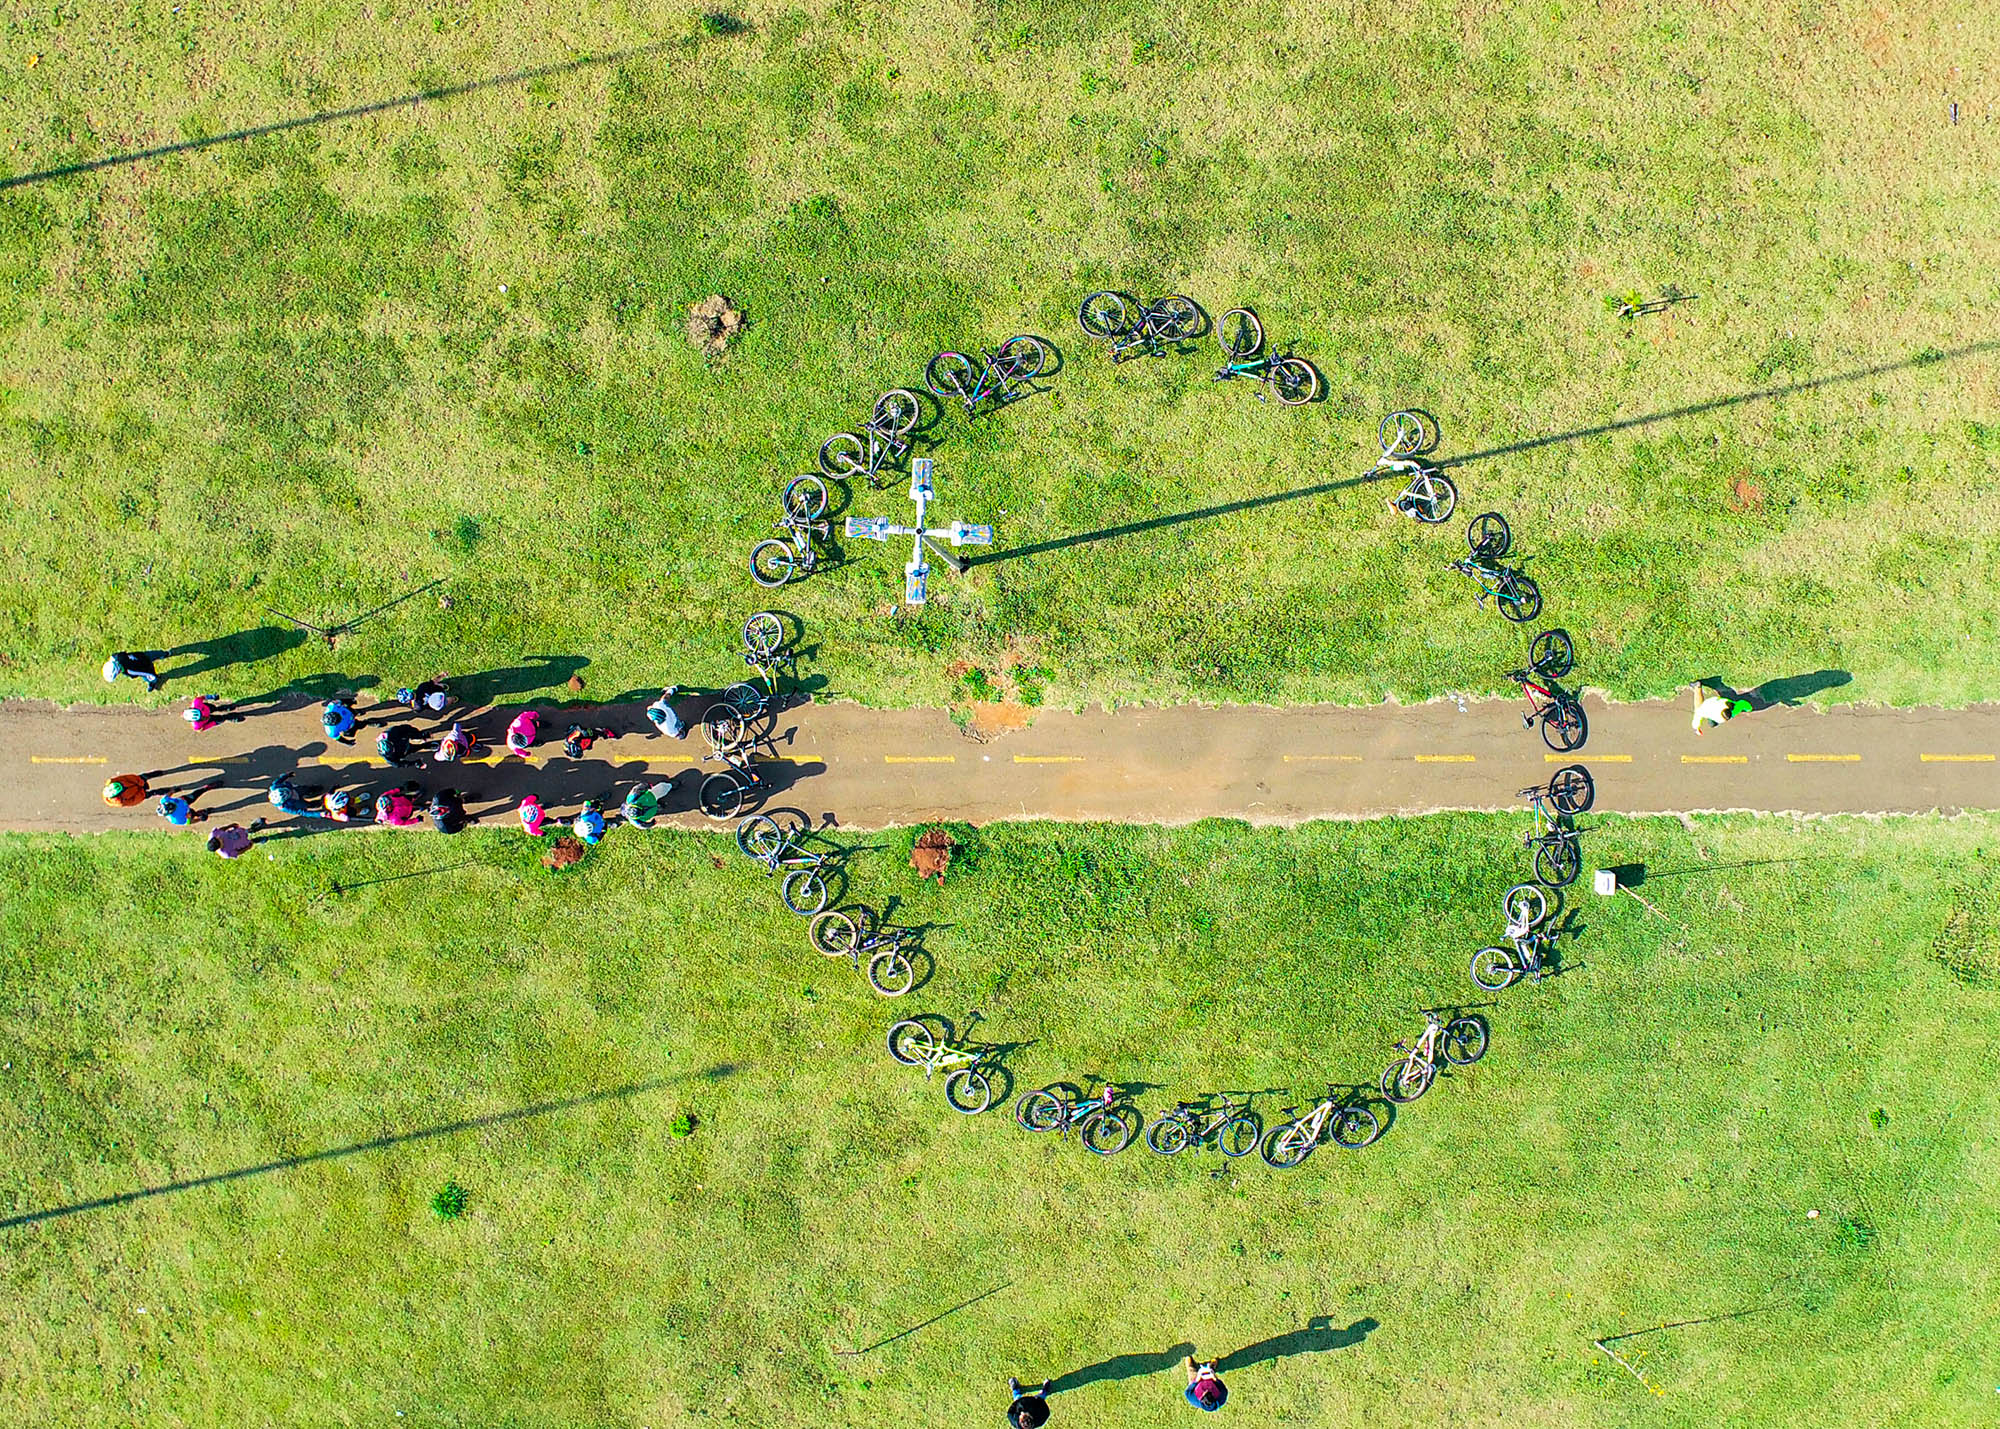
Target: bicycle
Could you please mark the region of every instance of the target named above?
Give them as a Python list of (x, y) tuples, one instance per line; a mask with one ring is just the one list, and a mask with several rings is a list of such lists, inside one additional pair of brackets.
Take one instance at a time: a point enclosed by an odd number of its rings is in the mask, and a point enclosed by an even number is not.
[(779, 656), (786, 641), (786, 632), (782, 618), (773, 611), (758, 611), (746, 620), (742, 633), (745, 663), (756, 665), (772, 662)]
[(1169, 344), (1177, 344), (1197, 336), (1203, 323), (1200, 308), (1190, 299), (1175, 293), (1144, 304), (1127, 294), (1101, 290), (1088, 295), (1079, 308), (1078, 321), (1085, 334), (1110, 341), (1109, 356), (1114, 364), (1133, 354), (1163, 356)]
[(956, 1111), (969, 1115), (982, 1113), (990, 1107), (994, 1089), (985, 1069), (989, 1048), (959, 1047), (935, 1033), (919, 1018), (896, 1022), (888, 1031), (888, 1051), (899, 1064), (924, 1067), (927, 1080), (939, 1071), (947, 1069), (943, 1090), (948, 1104)]
[(1468, 1066), (1484, 1055), (1488, 1041), (1486, 1029), (1478, 1019), (1459, 1015), (1447, 1023), (1430, 1010), (1421, 1010), (1427, 1025), (1414, 1043), (1398, 1042), (1394, 1045), (1406, 1055), (1386, 1067), (1380, 1079), (1381, 1092), (1394, 1104), (1408, 1104), (1418, 1099), (1429, 1089), (1435, 1077), (1439, 1058), (1454, 1066)]
[[(1217, 382), (1239, 377), (1252, 377), (1268, 386), (1283, 405), (1302, 405), (1314, 400), (1322, 386), (1318, 372), (1308, 361), (1291, 355), (1273, 356), (1261, 352), (1265, 338), (1261, 323), (1252, 310), (1239, 308), (1227, 311), (1217, 323), (1217, 337), (1227, 364), (1214, 375)], [(1265, 395), (1261, 390), (1257, 395), (1261, 401)]]
[(1594, 799), (1594, 783), (1587, 769), (1581, 765), (1570, 765), (1556, 771), (1547, 785), (1530, 787), (1519, 791), (1519, 796), (1528, 800), (1531, 808), (1551, 824), (1561, 823), (1563, 817), (1587, 811)]
[(743, 855), (764, 866), (773, 877), (784, 871), (780, 894), (787, 908), (803, 918), (818, 914), (826, 907), (828, 891), (822, 870), (834, 862), (836, 856), (808, 851), (801, 845), (810, 832), (804, 825), (788, 828), (769, 815), (757, 814), (744, 819), (737, 828), (737, 842)]
[(980, 350), (980, 361), (957, 351), (939, 352), (926, 367), (926, 387), (940, 399), (955, 397), (963, 402), (968, 419), (973, 416), (979, 403), (991, 396), (995, 408), (1026, 394), (1018, 390), (1016, 385), (1029, 383), (1046, 368), (1050, 354), (1046, 344), (1034, 336), (1018, 335), (1005, 340), (995, 351)]
[(1263, 1132), (1260, 1119), (1247, 1103), (1238, 1104), (1225, 1095), (1196, 1102), (1182, 1102), (1155, 1119), (1145, 1132), (1146, 1145), (1157, 1154), (1171, 1156), (1190, 1148), (1212, 1144), (1228, 1159), (1244, 1156), (1255, 1150)]
[(1344, 1149), (1357, 1150), (1372, 1144), (1382, 1133), (1380, 1121), (1358, 1096), (1346, 1097), (1343, 1092), (1363, 1093), (1362, 1087), (1328, 1083), (1326, 1098), (1310, 1111), (1274, 1127), (1261, 1146), (1264, 1161), (1277, 1169), (1291, 1169), (1302, 1163), (1318, 1145), (1329, 1139)]
[(699, 789), (698, 800), (703, 813), (711, 820), (722, 821), (738, 816), (753, 796), (761, 796), (769, 787), (753, 767), (750, 758), (750, 747), (737, 720), (737, 743), (716, 745), (716, 732), (709, 722), (719, 716), (735, 720), (733, 711), (711, 711), (703, 725), (713, 747), (709, 754), (702, 756), (703, 762), (720, 761), (726, 767), (705, 777)]
[(788, 512), (772, 529), (785, 534), (781, 538), (764, 540), (755, 546), (750, 555), (751, 574), (758, 583), (767, 587), (778, 587), (811, 574), (817, 568), (818, 556), (812, 544), (815, 539), (824, 541), (830, 538), (830, 522), (797, 516)]
[(1580, 766), (1568, 766), (1558, 771), (1547, 786), (1535, 786), (1521, 791), (1535, 817), (1535, 823), (1524, 839), (1524, 847), (1532, 851), (1532, 866), (1536, 879), (1551, 888), (1562, 888), (1573, 882), (1580, 872), (1581, 856), (1578, 835), (1569, 822), (1570, 815), (1588, 805), (1595, 791), (1588, 772)]
[[(874, 929), (874, 916), (867, 908), (857, 907), (853, 913), (831, 910), (816, 914), (808, 928), (809, 940), (816, 951), (829, 958), (846, 956), (879, 995), (894, 998), (907, 993), (915, 984), (915, 968), (903, 946), (920, 937), (916, 930), (905, 928)], [(864, 966), (863, 955), (869, 955)]]
[(829, 494), (824, 482), (817, 476), (806, 474), (793, 479), (787, 486), (781, 501), (783, 511), (787, 517), (803, 521), (817, 520), (824, 516), (829, 506)]
[(921, 399), (906, 389), (893, 389), (879, 397), (860, 433), (839, 431), (822, 444), (817, 458), (821, 472), (832, 479), (849, 479), (862, 475), (875, 490), (887, 485), (880, 475), (884, 466), (901, 460), (910, 448), (909, 436), (921, 416)]
[(1118, 1102), (1115, 1086), (1107, 1084), (1100, 1093), (1086, 1098), (1069, 1084), (1057, 1083), (1023, 1094), (1014, 1105), (1017, 1122), (1028, 1131), (1040, 1133), (1053, 1131), (1066, 1138), (1073, 1130), (1086, 1149), (1107, 1157), (1125, 1149), (1138, 1133), (1140, 1118), (1135, 1108)]
[(1554, 685), (1554, 678), (1571, 669), (1571, 647), (1568, 635), (1560, 630), (1541, 631), (1531, 643), (1529, 667), (1508, 672), (1508, 678), (1520, 686), (1529, 707), (1523, 718), (1524, 729), (1540, 726), (1543, 739), (1552, 751), (1569, 752), (1582, 747), (1587, 737), (1587, 721), (1579, 700)]
[(1503, 898), (1503, 911), (1507, 920), (1505, 935), (1513, 950), (1497, 946), (1480, 949), (1471, 959), (1470, 976), (1477, 986), (1489, 991), (1501, 991), (1524, 976), (1538, 982), (1545, 973), (1544, 952), (1553, 945), (1554, 935), (1544, 927), (1549, 915), (1549, 902), (1542, 888), (1530, 883), (1511, 887)]
[(1539, 827), (1524, 837), (1524, 848), (1532, 850), (1532, 867), (1536, 880), (1552, 888), (1563, 888), (1574, 882), (1580, 872), (1581, 858), (1580, 844), (1576, 831), (1559, 822), (1545, 828)]
[(1378, 443), (1385, 457), (1403, 457), (1424, 455), (1435, 449), (1439, 441), (1439, 433), (1435, 420), (1429, 414), (1418, 409), (1400, 409), (1386, 415), (1378, 425)]
[(1391, 509), (1425, 524), (1440, 524), (1448, 520), (1455, 510), (1458, 494), (1454, 484), (1437, 470), (1413, 459), (1395, 457), (1385, 454), (1368, 475), (1372, 477), (1383, 472), (1407, 473), (1411, 479), (1399, 493), (1385, 500)]

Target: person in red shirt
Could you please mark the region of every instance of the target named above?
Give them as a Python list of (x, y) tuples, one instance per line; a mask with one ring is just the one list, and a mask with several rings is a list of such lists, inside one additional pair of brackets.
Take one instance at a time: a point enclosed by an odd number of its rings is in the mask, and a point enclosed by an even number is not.
[(148, 779), (159, 775), (157, 771), (150, 774), (123, 774), (115, 776), (104, 785), (102, 792), (105, 802), (112, 807), (132, 808), (146, 800), (149, 792)]

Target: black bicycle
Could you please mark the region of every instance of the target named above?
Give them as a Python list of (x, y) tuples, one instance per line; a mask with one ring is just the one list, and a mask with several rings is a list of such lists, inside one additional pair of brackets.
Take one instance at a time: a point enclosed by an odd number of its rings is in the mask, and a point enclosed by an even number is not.
[[(751, 759), (751, 746), (737, 721), (737, 742), (724, 745), (716, 744), (716, 733), (705, 719), (705, 729), (713, 747), (709, 754), (702, 756), (703, 762), (720, 761), (725, 768), (705, 777), (699, 789), (699, 804), (706, 817), (718, 821), (736, 818), (770, 788), (757, 771)], [(710, 720), (720, 716), (737, 719), (732, 711), (711, 711)]]
[(871, 910), (857, 905), (851, 910), (830, 910), (816, 914), (808, 928), (809, 940), (815, 950), (827, 958), (847, 957), (879, 995), (894, 998), (909, 992), (916, 982), (915, 967), (909, 955), (920, 937), (918, 929), (878, 926)]
[(1157, 1154), (1172, 1156), (1193, 1147), (1215, 1146), (1225, 1157), (1236, 1158), (1255, 1150), (1262, 1135), (1261, 1121), (1246, 1103), (1237, 1103), (1224, 1094), (1194, 1102), (1182, 1102), (1156, 1118), (1146, 1131), (1146, 1144)]
[(750, 557), (751, 572), (758, 583), (768, 587), (778, 587), (811, 574), (817, 567), (819, 557), (813, 543), (830, 539), (830, 522), (795, 515), (789, 510), (773, 529), (781, 533), (781, 538), (762, 541), (753, 548)]
[(1524, 847), (1532, 851), (1532, 869), (1537, 880), (1552, 888), (1563, 888), (1574, 882), (1580, 872), (1581, 853), (1578, 833), (1569, 825), (1565, 816), (1550, 816), (1539, 802), (1535, 802), (1536, 824), (1524, 838)]
[(909, 434), (914, 430), (922, 413), (920, 398), (906, 389), (892, 389), (877, 400), (870, 418), (860, 433), (838, 432), (821, 445), (818, 457), (819, 469), (828, 477), (843, 479), (863, 477), (877, 490), (887, 484), (881, 474), (885, 468), (902, 459), (909, 449)]
[(1027, 386), (1047, 368), (1050, 357), (1049, 347), (1039, 338), (1019, 334), (1006, 340), (994, 351), (980, 350), (979, 359), (954, 351), (940, 352), (926, 367), (926, 386), (939, 399), (956, 398), (963, 403), (967, 416), (972, 417), (981, 401), (991, 398), (995, 408), (1025, 395)]
[(1163, 356), (1170, 346), (1189, 340), (1200, 334), (1203, 319), (1200, 307), (1188, 298), (1174, 293), (1145, 304), (1130, 295), (1108, 290), (1090, 293), (1079, 308), (1079, 324), (1087, 335), (1108, 340), (1111, 360), (1115, 363), (1133, 355)]

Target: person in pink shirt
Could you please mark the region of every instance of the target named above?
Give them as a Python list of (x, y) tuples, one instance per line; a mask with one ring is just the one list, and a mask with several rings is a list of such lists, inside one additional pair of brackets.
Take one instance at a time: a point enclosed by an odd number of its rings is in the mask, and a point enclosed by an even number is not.
[(232, 823), (217, 829), (210, 834), (207, 841), (207, 848), (223, 858), (232, 860), (241, 857), (253, 844), (253, 833), (265, 826), (263, 818), (252, 821), (247, 830), (243, 825)]
[(412, 827), (422, 824), (422, 817), (413, 801), (404, 789), (398, 788), (381, 795), (376, 802), (376, 818), (378, 822), (397, 828)]
[(522, 799), (518, 809), (519, 817), (525, 832), (528, 836), (538, 838), (543, 836), (546, 811), (535, 795), (529, 794)]
[(469, 757), (475, 746), (475, 741), (461, 723), (455, 722), (441, 740), (435, 757), (440, 762), (453, 762)]
[(183, 716), (196, 732), (204, 731), (217, 727), (220, 723), (243, 720), (244, 716), (237, 714), (224, 714), (218, 712), (214, 697), (204, 695), (193, 698)]
[(511, 755), (527, 757), (530, 749), (539, 739), (539, 717), (533, 710), (524, 710), (510, 723), (506, 735), (507, 752)]

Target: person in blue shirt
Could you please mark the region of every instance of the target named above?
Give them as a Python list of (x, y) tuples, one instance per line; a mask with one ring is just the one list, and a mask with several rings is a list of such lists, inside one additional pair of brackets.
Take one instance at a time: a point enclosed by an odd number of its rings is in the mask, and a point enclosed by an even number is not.
[(328, 739), (337, 742), (353, 744), (356, 719), (354, 712), (348, 703), (339, 699), (326, 701), (322, 713), (322, 727)]
[(596, 846), (605, 835), (606, 823), (603, 814), (594, 800), (587, 800), (571, 825), (575, 834), (586, 846)]
[(1227, 1400), (1227, 1387), (1217, 1374), (1214, 1362), (1197, 1363), (1193, 1355), (1189, 1355), (1184, 1362), (1189, 1378), (1185, 1394), (1188, 1402), (1197, 1408), (1209, 1412), (1218, 1411)]

